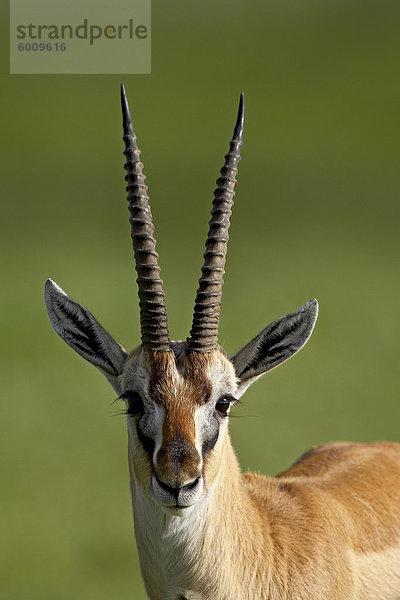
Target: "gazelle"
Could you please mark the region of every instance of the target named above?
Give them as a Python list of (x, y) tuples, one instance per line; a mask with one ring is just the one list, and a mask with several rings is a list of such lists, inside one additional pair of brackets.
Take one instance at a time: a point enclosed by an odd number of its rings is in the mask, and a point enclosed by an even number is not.
[(308, 451), (288, 470), (274, 478), (241, 473), (227, 432), (230, 408), (252, 382), (299, 351), (311, 335), (318, 313), (317, 300), (311, 300), (298, 310), (273, 322), (231, 358), (218, 346), (218, 329), (229, 224), (244, 124), (244, 100), (242, 94), (234, 133), (217, 185), (190, 335), (186, 341), (172, 342), (169, 338), (165, 305), (147, 188), (125, 93), (121, 88), (129, 209), (140, 302), (141, 345), (128, 353), (106, 332), (87, 309), (69, 297), (50, 279), (45, 284), (45, 301), (53, 328), (72, 348), (101, 371), (127, 406), (130, 477), (136, 538), (144, 582), (149, 597), (154, 600), (400, 600), (400, 445), (389, 443), (331, 443)]

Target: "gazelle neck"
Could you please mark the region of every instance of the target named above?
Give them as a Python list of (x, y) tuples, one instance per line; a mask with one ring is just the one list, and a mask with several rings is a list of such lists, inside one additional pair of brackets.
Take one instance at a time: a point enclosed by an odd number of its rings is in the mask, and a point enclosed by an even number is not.
[(182, 598), (201, 599), (215, 596), (215, 590), (220, 587), (221, 595), (216, 597), (225, 598), (223, 590), (239, 590), (242, 584), (243, 570), (240, 574), (232, 565), (246, 565), (245, 556), (253, 553), (256, 546), (265, 544), (265, 526), (250, 531), (249, 524), (260, 520), (244, 483), (238, 462), (227, 433), (224, 440), (219, 472), (213, 487), (200, 502), (177, 515), (169, 513), (155, 502), (146, 491), (141, 488), (136, 479), (132, 466), (131, 447), (129, 452), (132, 498), (136, 537), (142, 573), (148, 593), (151, 599), (166, 598), (177, 599)]

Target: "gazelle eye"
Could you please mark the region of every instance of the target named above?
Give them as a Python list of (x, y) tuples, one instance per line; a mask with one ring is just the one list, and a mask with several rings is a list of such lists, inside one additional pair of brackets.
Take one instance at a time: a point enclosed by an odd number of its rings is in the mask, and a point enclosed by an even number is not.
[(222, 416), (227, 416), (228, 411), (233, 399), (227, 396), (224, 396), (217, 401), (216, 405), (216, 409), (221, 415)]
[(127, 391), (120, 397), (127, 401), (127, 414), (134, 416), (137, 416), (143, 409), (143, 403), (140, 396), (137, 392), (131, 391)]

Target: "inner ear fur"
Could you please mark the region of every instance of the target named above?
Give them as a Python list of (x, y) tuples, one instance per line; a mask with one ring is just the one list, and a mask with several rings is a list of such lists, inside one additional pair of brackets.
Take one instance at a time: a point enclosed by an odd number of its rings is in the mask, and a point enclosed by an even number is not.
[(45, 285), (44, 295), (49, 318), (54, 329), (63, 340), (80, 355), (94, 365), (105, 375), (113, 386), (116, 377), (121, 374), (127, 356), (126, 352), (98, 322), (86, 308), (71, 298), (49, 278)]
[(305, 345), (313, 330), (318, 314), (318, 301), (313, 298), (296, 311), (280, 318), (269, 325), (265, 329), (231, 357), (237, 376), (241, 383), (247, 382), (246, 387), (256, 378), (281, 364), (299, 351)]

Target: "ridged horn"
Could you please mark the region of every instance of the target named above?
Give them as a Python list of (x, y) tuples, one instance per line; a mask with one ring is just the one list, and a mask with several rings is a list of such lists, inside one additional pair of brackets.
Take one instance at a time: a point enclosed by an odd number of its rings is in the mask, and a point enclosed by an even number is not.
[(124, 153), (126, 158), (125, 168), (127, 172), (125, 179), (127, 183), (126, 191), (128, 192), (132, 242), (136, 267), (140, 310), (141, 339), (143, 348), (155, 350), (169, 350), (169, 336), (165, 302), (156, 249), (156, 241), (153, 235), (154, 229), (143, 169), (143, 165), (140, 161), (140, 151), (137, 146), (135, 134), (124, 87), (121, 84), (121, 100), (123, 119), (123, 139), (125, 143)]
[(189, 349), (198, 352), (211, 352), (218, 345), (218, 334), (224, 270), (227, 248), (227, 243), (229, 238), (228, 231), (230, 224), (231, 209), (235, 192), (236, 178), (240, 156), (240, 149), (243, 140), (244, 118), (245, 109), (243, 92), (240, 97), (237, 120), (228, 152), (225, 156), (225, 163), (220, 172), (220, 176), (217, 180), (217, 187), (214, 192), (214, 197), (209, 230), (204, 257), (204, 263), (195, 302), (192, 326), (189, 337), (187, 341)]

